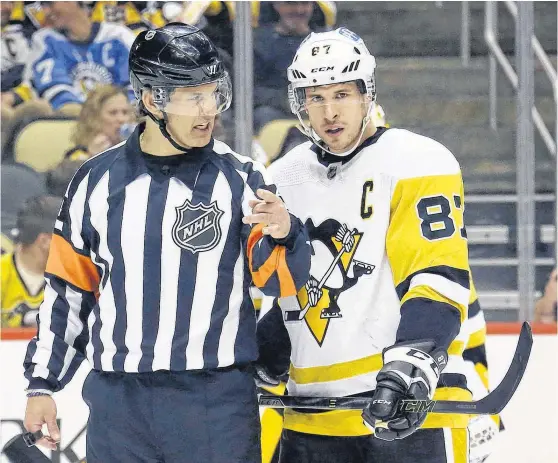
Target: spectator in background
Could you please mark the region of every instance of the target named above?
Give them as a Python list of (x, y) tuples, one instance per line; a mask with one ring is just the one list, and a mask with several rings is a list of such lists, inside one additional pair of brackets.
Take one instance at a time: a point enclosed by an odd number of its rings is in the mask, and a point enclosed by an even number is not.
[(266, 123), (276, 119), (291, 119), (292, 115), (289, 105), (287, 94), (288, 83), (286, 70), (292, 61), (296, 51), (302, 42), (311, 31), (310, 22), (314, 9), (314, 2), (274, 2), (272, 6), (278, 14), (278, 22), (256, 29), (254, 35), (254, 122), (255, 130), (259, 131)]
[(557, 269), (555, 268), (551, 273), (545, 287), (544, 294), (537, 302), (535, 306), (535, 314), (534, 321), (544, 323), (556, 323), (557, 319), (557, 301), (558, 297), (557, 293), (558, 289), (557, 284), (557, 277), (558, 279)]
[[(235, 142), (234, 131), (234, 126), (231, 121), (225, 121), (221, 113), (215, 116), (213, 137), (219, 140), (230, 146), (234, 146)], [(269, 163), (269, 157), (256, 138), (253, 138), (252, 143), (252, 150), (250, 154), (253, 159), (267, 166)]]
[(149, 2), (97, 1), (92, 4), (90, 18), (95, 22), (107, 22), (116, 24), (125, 25), (137, 34), (142, 31), (147, 29), (160, 27), (164, 25), (165, 21), (158, 9), (148, 5), (145, 10), (140, 11), (140, 4), (158, 3), (156, 2)]
[(0, 98), (2, 135), (2, 150), (4, 154), (5, 144), (11, 134), (22, 121), (42, 115), (48, 115), (53, 112), (45, 101), (33, 98), (29, 86), (23, 85), (23, 75), (25, 64), (29, 57), (31, 36), (35, 30), (30, 21), (26, 21), (22, 2), (15, 2), (1, 1), (0, 6), (1, 32), (1, 94)]
[(96, 87), (89, 95), (83, 106), (74, 132), (71, 139), (76, 145), (65, 154), (65, 158), (83, 161), (103, 151), (127, 138), (134, 128), (132, 123), (135, 122), (133, 107), (129, 102), (125, 91), (121, 88), (109, 85)]
[(129, 80), (128, 63), (129, 51), (135, 37), (134, 33), (126, 27), (116, 24), (91, 22), (88, 8), (81, 2), (42, 2), (46, 19), (52, 27), (41, 29), (34, 34), (32, 40), (32, 50), (29, 69), (25, 71), (30, 74), (30, 82), (37, 93), (48, 101), (53, 108), (66, 114), (77, 115), (87, 94), (97, 86), (104, 84), (112, 84), (127, 90), (129, 99), (134, 99)]
[(5, 254), (1, 257), (1, 327), (35, 326), (36, 322), (36, 316), (43, 299), (43, 291), (45, 284), (44, 274), (49, 253), (49, 249), (55, 222), (61, 205), (61, 198), (52, 196), (40, 196), (29, 199), (18, 215), (16, 227), (11, 234), (15, 244), (14, 252)]
[(65, 159), (55, 167), (46, 173), (46, 187), (50, 195), (62, 197), (64, 196), (68, 186), (75, 173), (82, 164), (82, 160)]
[(2, 1), (0, 4), (0, 14), (2, 34), (1, 35), (2, 48), (1, 57), (1, 84), (2, 98), (5, 98), (5, 92), (9, 92), (21, 83), (24, 66), (30, 51), (30, 38), (34, 31), (32, 27), (25, 26), (23, 22), (23, 15), (14, 10), (14, 2), (8, 1)]

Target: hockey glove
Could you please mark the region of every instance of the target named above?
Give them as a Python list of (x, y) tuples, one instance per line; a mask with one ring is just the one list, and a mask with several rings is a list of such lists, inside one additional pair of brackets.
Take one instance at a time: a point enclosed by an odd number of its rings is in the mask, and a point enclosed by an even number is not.
[(423, 423), (426, 418), (427, 412), (406, 411), (400, 409), (400, 401), (404, 399), (417, 400), (431, 400), (437, 385), (440, 373), (447, 363), (447, 352), (443, 349), (436, 349), (432, 340), (398, 343), (383, 351), (383, 367), (377, 375), (377, 384), (373, 395), (371, 404), (364, 410), (362, 415), (366, 426), (380, 439), (390, 441), (407, 437), (418, 429)]

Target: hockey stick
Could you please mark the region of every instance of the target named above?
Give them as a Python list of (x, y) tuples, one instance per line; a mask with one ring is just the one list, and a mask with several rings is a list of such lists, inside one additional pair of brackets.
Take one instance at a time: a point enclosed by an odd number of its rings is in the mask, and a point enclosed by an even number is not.
[[(311, 307), (312, 307), (309, 300), (305, 306), (302, 310), (293, 310), (285, 312), (285, 318), (284, 318), (286, 322), (299, 321), (303, 320)], [(343, 244), (341, 241), (341, 248), (328, 268), (318, 284), (317, 289), (321, 290), (321, 289), (335, 268), (342, 255), (346, 252)], [(353, 237), (358, 231), (354, 229), (350, 232)]]
[[(460, 413), (476, 415), (487, 414), (495, 415), (501, 412), (513, 396), (525, 372), (531, 352), (533, 340), (531, 327), (528, 322), (523, 322), (519, 338), (512, 362), (507, 372), (499, 385), (486, 396), (478, 401), (412, 400), (402, 400), (399, 405), (400, 411), (436, 413)], [(372, 398), (368, 397), (305, 397), (261, 395), (259, 399), (259, 405), (274, 408), (292, 408), (326, 410), (362, 410), (371, 403)]]

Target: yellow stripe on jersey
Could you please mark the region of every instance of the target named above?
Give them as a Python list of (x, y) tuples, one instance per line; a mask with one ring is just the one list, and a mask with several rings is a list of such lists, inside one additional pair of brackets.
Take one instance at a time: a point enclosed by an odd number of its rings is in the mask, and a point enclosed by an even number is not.
[(279, 411), (275, 409), (265, 409), (260, 419), (261, 423), (261, 439), (262, 463), (269, 463), (272, 461), (273, 457), (277, 450), (281, 436), (283, 427), (283, 417)]
[(464, 237), (463, 206), (463, 188), (461, 174), (457, 174), (420, 177), (398, 180), (390, 204), (390, 223), (386, 237), (386, 249), (399, 297), (403, 297), (409, 288), (412, 277), (421, 274), (430, 279), (428, 285), (446, 298), (446, 302), (460, 311), (462, 319), (466, 318), (469, 299), (469, 272), (467, 243)]
[[(284, 428), (298, 432), (320, 435), (339, 436), (352, 436), (371, 435), (370, 431), (363, 423), (360, 410), (337, 410), (318, 413), (301, 413), (291, 409), (285, 409), (284, 418)], [(467, 427), (469, 420), (469, 415), (463, 414), (446, 414), (432, 413), (427, 416), (422, 428), (456, 428), (463, 429)], [(459, 400), (470, 401), (473, 395), (467, 390), (456, 387), (443, 387), (437, 389), (434, 395), (434, 400)]]
[(305, 384), (329, 382), (345, 379), (364, 374), (379, 371), (383, 365), (382, 354), (380, 353), (355, 360), (329, 365), (313, 367), (299, 368), (291, 365), (289, 373), (290, 379), (299, 385)]
[(467, 429), (451, 429), (447, 431), (451, 434), (451, 440), (453, 459), (451, 462), (448, 458), (448, 463), (469, 463), (469, 438)]
[(463, 353), (465, 349), (465, 342), (461, 341), (454, 340), (450, 345), (447, 352), (450, 356), (452, 355), (461, 356)]
[[(350, 361), (322, 366), (301, 368), (295, 366), (291, 364), (289, 373), (290, 379), (298, 385), (331, 382), (346, 379), (365, 374), (379, 371), (383, 365), (382, 353), (378, 353), (370, 356)], [(464, 343), (461, 341), (453, 341), (448, 348), (448, 355), (454, 355), (461, 356), (464, 349)]]
[[(425, 428), (438, 428), (442, 427), (459, 428), (466, 428), (470, 419), (470, 415), (466, 414), (450, 414), (430, 413), (427, 417), (422, 427)], [(440, 387), (436, 389), (433, 400), (447, 400), (470, 401), (472, 400), (472, 395), (470, 391), (459, 387)]]
[[(401, 300), (401, 305), (408, 300), (414, 298), (425, 298), (436, 301), (445, 303), (455, 307), (456, 306), (455, 302), (429, 286), (423, 285), (418, 285), (412, 287), (405, 295)], [(456, 307), (460, 310), (461, 320), (462, 323), (467, 317), (467, 312), (462, 310), (458, 307)]]
[(480, 363), (476, 363), (474, 367), (486, 389), (489, 390), (489, 381), (488, 370), (486, 366), (479, 362)]
[(354, 436), (371, 435), (370, 431), (363, 423), (361, 411), (357, 410), (341, 410), (329, 411), (321, 413), (299, 413), (292, 409), (285, 409), (284, 418), (284, 428), (298, 432), (318, 435), (335, 436)]
[(471, 349), (482, 345), (485, 344), (487, 331), (486, 326), (481, 329), (471, 334), (467, 343), (466, 349)]

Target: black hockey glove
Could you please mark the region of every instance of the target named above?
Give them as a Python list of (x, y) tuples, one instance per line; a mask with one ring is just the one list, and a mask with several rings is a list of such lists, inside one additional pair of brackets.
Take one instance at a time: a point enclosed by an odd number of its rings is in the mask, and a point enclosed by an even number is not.
[(398, 403), (403, 399), (418, 400), (432, 399), (441, 372), (447, 363), (447, 352), (443, 349), (436, 349), (433, 341), (427, 340), (401, 343), (396, 344), (383, 351), (383, 359), (384, 365), (377, 376), (377, 384), (373, 395), (371, 404), (364, 410), (362, 415), (366, 426), (374, 432), (375, 436), (383, 440), (390, 441), (407, 437), (418, 429), (426, 418), (427, 412), (412, 412), (401, 410)]

